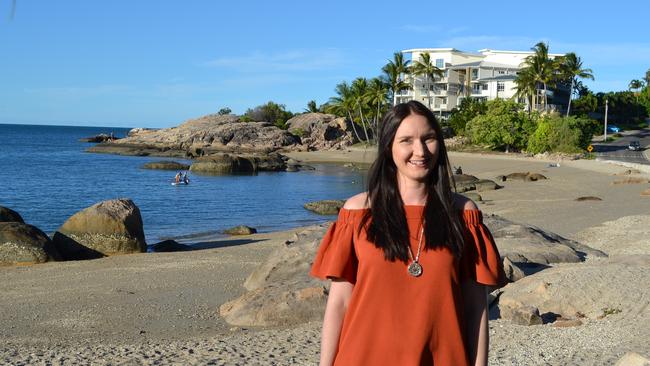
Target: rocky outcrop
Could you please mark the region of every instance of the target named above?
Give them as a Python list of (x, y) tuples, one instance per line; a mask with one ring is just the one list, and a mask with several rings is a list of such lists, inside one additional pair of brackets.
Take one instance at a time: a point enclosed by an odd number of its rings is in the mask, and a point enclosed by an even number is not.
[(102, 133), (97, 135), (84, 138), (81, 138), (77, 141), (82, 142), (86, 142), (97, 143), (111, 141), (111, 142), (120, 139), (111, 134), (106, 134)]
[(294, 117), (287, 121), (288, 131), (299, 137), (303, 147), (310, 150), (342, 149), (353, 144), (355, 142), (350, 123), (344, 118), (336, 117), (335, 115), (319, 113), (305, 113)]
[(312, 227), (296, 234), (292, 240), (286, 242), (286, 246), (277, 250), (270, 255), (268, 259), (249, 276), (243, 286), (250, 291), (241, 297), (220, 306), (220, 313), (229, 324), (241, 326), (273, 326), (295, 324), (321, 319), (325, 306), (328, 283), (311, 278), (308, 274), (314, 255), (327, 226), (327, 225)]
[(497, 180), (507, 181), (513, 181), (517, 180), (524, 181), (534, 181), (548, 179), (543, 175), (538, 173), (522, 172), (518, 172), (516, 173), (512, 173), (505, 176), (501, 176), (497, 177)]
[(233, 115), (209, 115), (196, 119), (190, 120), (176, 127), (156, 130), (143, 130), (130, 133), (129, 137), (109, 143), (99, 144), (89, 149), (90, 152), (111, 153), (130, 155), (146, 155), (188, 157), (196, 157), (221, 152), (267, 152), (285, 148), (293, 148), (299, 144), (299, 139), (288, 131), (282, 130), (268, 122), (240, 122), (238, 117)]
[(480, 179), (474, 176), (465, 174), (454, 174), (452, 177), (454, 184), (455, 188), (455, 192), (459, 193), (463, 193), (475, 190), (479, 192), (504, 188), (495, 182), (491, 180), (485, 179)]
[(87, 259), (96, 258), (108, 255), (133, 253), (146, 251), (146, 246), (141, 215), (137, 206), (130, 199), (115, 199), (101, 202), (76, 213), (65, 222), (56, 232), (53, 239), (55, 246), (64, 259)]
[(178, 243), (174, 240), (164, 240), (164, 241), (151, 245), (151, 250), (155, 252), (171, 252), (186, 251), (190, 251), (194, 249), (187, 245)]
[(41, 263), (52, 260), (58, 260), (59, 256), (48, 236), (36, 227), (19, 222), (0, 222), (0, 265), (18, 265)]
[(24, 221), (20, 215), (19, 213), (8, 208), (1, 206), (0, 207), (0, 222), (15, 222), (24, 223)]
[(142, 166), (143, 169), (148, 169), (169, 170), (189, 170), (190, 165), (180, 163), (172, 161), (157, 161), (155, 162), (151, 162), (147, 163)]
[(250, 235), (258, 232), (257, 231), (256, 229), (248, 226), (243, 225), (239, 225), (239, 226), (232, 227), (225, 230), (224, 231), (225, 234), (230, 235)]
[(223, 154), (216, 154), (197, 158), (190, 167), (190, 171), (217, 175), (221, 174), (254, 173), (261, 171), (281, 171), (286, 170), (287, 166), (284, 156), (273, 153), (265, 155), (245, 155)]
[(346, 200), (321, 200), (317, 201), (311, 202), (304, 204), (304, 208), (311, 211), (321, 215), (334, 215), (338, 214), (339, 210), (344, 206)]
[(531, 225), (519, 224), (495, 215), (485, 215), (484, 222), (491, 232), (498, 246), (499, 252), (502, 257), (506, 257), (514, 264), (522, 263), (528, 266), (537, 265), (546, 265), (554, 263), (581, 262), (586, 256), (599, 257), (605, 257), (605, 253), (574, 241), (562, 237), (556, 234)]

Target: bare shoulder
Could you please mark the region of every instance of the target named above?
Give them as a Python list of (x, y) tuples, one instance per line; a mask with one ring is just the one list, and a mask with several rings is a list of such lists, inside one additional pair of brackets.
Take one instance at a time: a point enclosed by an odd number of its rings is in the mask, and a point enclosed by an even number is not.
[(458, 210), (478, 210), (478, 208), (476, 204), (470, 199), (460, 194), (454, 193), (453, 192), (454, 207)]
[(361, 209), (368, 208), (367, 196), (368, 198), (367, 192), (363, 192), (353, 196), (346, 201), (343, 207), (346, 209)]

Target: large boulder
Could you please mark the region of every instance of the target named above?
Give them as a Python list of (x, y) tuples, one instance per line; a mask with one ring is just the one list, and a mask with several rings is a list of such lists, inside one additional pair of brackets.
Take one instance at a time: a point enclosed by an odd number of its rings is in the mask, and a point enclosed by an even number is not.
[(141, 167), (144, 169), (148, 169), (169, 170), (188, 170), (191, 165), (176, 162), (174, 161), (157, 161), (153, 162), (146, 163)]
[(535, 264), (544, 266), (552, 263), (581, 262), (588, 256), (595, 257), (606, 257), (605, 253), (601, 251), (563, 237), (535, 226), (516, 223), (495, 215), (485, 215), (484, 222), (491, 232), (497, 244), (501, 257), (507, 257), (514, 264), (525, 264), (529, 266)]
[(238, 226), (232, 227), (224, 230), (224, 233), (228, 235), (249, 235), (257, 233), (257, 229), (244, 225), (240, 225)]
[(41, 263), (52, 260), (58, 260), (59, 256), (48, 236), (36, 227), (19, 222), (0, 222), (0, 265), (32, 264), (37, 263)]
[(0, 222), (15, 222), (24, 223), (24, 221), (20, 215), (19, 213), (8, 208), (1, 206), (0, 207)]
[(137, 206), (129, 199), (115, 199), (101, 202), (76, 213), (65, 222), (55, 233), (53, 240), (57, 249), (65, 259), (90, 259), (109, 255), (146, 252), (146, 246), (141, 215)]
[(251, 174), (260, 171), (281, 171), (287, 168), (283, 155), (273, 153), (262, 155), (253, 155), (215, 154), (198, 158), (193, 162), (190, 168), (191, 172), (198, 172), (208, 174)]
[(126, 138), (108, 143), (99, 144), (86, 151), (132, 155), (145, 155), (191, 157), (195, 157), (218, 152), (267, 152), (285, 148), (292, 148), (299, 145), (299, 139), (289, 132), (281, 129), (268, 122), (241, 122), (237, 116), (231, 115), (208, 115), (197, 119), (189, 120), (176, 127), (155, 130), (133, 131)]
[(301, 138), (301, 143), (311, 150), (336, 149), (342, 149), (353, 144), (355, 141), (351, 126), (345, 118), (336, 117), (335, 115), (319, 113), (305, 113), (296, 116), (287, 121), (288, 131)]
[(334, 215), (338, 214), (339, 210), (344, 206), (346, 200), (322, 200), (316, 201), (306, 203), (303, 207), (308, 210), (316, 213), (322, 215)]

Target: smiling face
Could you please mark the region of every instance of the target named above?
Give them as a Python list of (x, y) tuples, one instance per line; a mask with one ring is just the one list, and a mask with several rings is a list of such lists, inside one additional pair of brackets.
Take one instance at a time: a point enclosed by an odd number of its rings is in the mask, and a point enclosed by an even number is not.
[(439, 144), (435, 131), (424, 116), (412, 113), (402, 120), (397, 130), (391, 147), (393, 160), (397, 169), (397, 179), (401, 184), (408, 183), (425, 183), (429, 176), (436, 167), (439, 153)]

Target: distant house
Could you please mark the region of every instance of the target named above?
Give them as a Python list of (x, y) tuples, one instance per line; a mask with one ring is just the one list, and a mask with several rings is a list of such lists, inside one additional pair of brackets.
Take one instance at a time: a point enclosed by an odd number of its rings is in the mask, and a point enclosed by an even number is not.
[[(437, 114), (447, 116), (451, 110), (459, 105), (463, 98), (475, 98), (483, 100), (491, 100), (497, 98), (508, 99), (514, 97), (517, 91), (514, 83), (518, 72), (523, 66), (526, 57), (534, 53), (530, 51), (505, 51), (486, 49), (480, 50), (476, 53), (463, 52), (452, 48), (425, 48), (421, 49), (410, 49), (401, 51), (409, 60), (418, 61), (422, 53), (429, 53), (432, 63), (444, 72), (444, 77), (432, 80), (426, 85), (426, 77), (418, 76), (410, 80), (414, 90), (403, 90), (397, 93), (397, 103), (413, 100), (417, 100), (428, 106)], [(566, 96), (569, 90), (561, 90), (548, 88), (549, 108), (557, 110), (565, 109), (566, 98), (553, 98), (557, 91)], [(548, 54), (551, 58), (562, 56), (561, 54)], [(523, 99), (519, 102), (526, 103)], [(431, 100), (429, 105), (429, 95)]]

